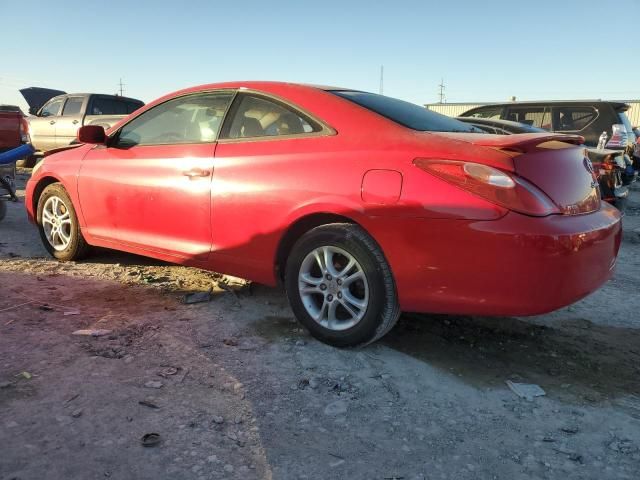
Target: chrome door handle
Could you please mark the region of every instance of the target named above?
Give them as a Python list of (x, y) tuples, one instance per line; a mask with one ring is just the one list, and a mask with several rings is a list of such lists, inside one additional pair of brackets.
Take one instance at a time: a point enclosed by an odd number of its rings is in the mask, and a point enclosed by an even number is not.
[(207, 170), (194, 168), (188, 171), (184, 171), (182, 174), (192, 179), (199, 177), (207, 177), (210, 175), (210, 171)]
[(52, 120), (48, 123), (50, 123), (50, 125), (52, 125), (56, 123), (54, 120)]
[(72, 122), (73, 124), (77, 124), (78, 122), (78, 120), (73, 120)]

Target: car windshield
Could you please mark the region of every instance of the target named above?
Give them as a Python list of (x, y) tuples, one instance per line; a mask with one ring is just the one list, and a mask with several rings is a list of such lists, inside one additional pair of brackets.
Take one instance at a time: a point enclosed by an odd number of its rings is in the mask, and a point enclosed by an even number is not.
[(484, 131), (454, 119), (426, 109), (415, 104), (385, 96), (366, 92), (345, 90), (331, 90), (330, 92), (348, 100), (404, 126), (418, 131), (449, 132), (484, 133)]

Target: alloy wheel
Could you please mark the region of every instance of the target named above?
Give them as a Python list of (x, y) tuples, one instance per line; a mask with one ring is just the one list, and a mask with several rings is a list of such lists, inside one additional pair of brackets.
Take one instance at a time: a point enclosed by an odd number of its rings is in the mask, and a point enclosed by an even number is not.
[(42, 210), (42, 225), (46, 239), (53, 248), (58, 251), (62, 251), (69, 247), (72, 237), (72, 221), (69, 209), (63, 200), (57, 196), (52, 196), (46, 200)]
[(318, 323), (324, 327), (334, 331), (345, 330), (354, 326), (365, 316), (369, 302), (369, 287), (366, 275), (362, 267), (354, 257), (343, 249), (333, 246), (323, 246), (315, 249), (306, 256), (301, 264), (298, 276), (298, 288), (302, 302), (308, 314)]

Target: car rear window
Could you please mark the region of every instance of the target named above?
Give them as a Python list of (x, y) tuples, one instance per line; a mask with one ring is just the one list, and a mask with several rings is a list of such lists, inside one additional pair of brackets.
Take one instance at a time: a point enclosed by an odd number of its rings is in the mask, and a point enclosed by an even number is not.
[(123, 115), (130, 114), (144, 105), (142, 102), (126, 100), (117, 97), (97, 96), (93, 98), (89, 114), (92, 115)]
[(411, 103), (385, 96), (366, 92), (345, 90), (330, 90), (331, 93), (348, 100), (406, 127), (420, 131), (485, 133), (483, 131), (472, 126)]
[(125, 101), (126, 108), (126, 112), (129, 114), (132, 113), (143, 106), (144, 106), (144, 103), (140, 102), (132, 101)]
[(560, 132), (565, 131), (581, 131), (591, 124), (598, 116), (598, 112), (594, 107), (588, 106), (554, 106), (554, 131)]

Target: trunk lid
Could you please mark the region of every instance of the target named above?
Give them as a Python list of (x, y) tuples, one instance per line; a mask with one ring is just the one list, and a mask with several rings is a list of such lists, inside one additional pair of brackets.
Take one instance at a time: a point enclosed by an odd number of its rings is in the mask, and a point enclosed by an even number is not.
[(30, 88), (21, 89), (20, 92), (29, 106), (29, 113), (35, 115), (46, 102), (52, 98), (67, 93), (59, 90), (39, 87), (28, 87)]
[(494, 135), (466, 135), (473, 138), (465, 139), (463, 134), (445, 134), (451, 137), (469, 142), (475, 145), (499, 150), (512, 158), (516, 174), (534, 185), (545, 193), (559, 208), (563, 214), (572, 215), (592, 212), (600, 209), (600, 195), (596, 173), (587, 155), (586, 149), (582, 146), (584, 139), (576, 135), (550, 134), (542, 133), (538, 134)]

